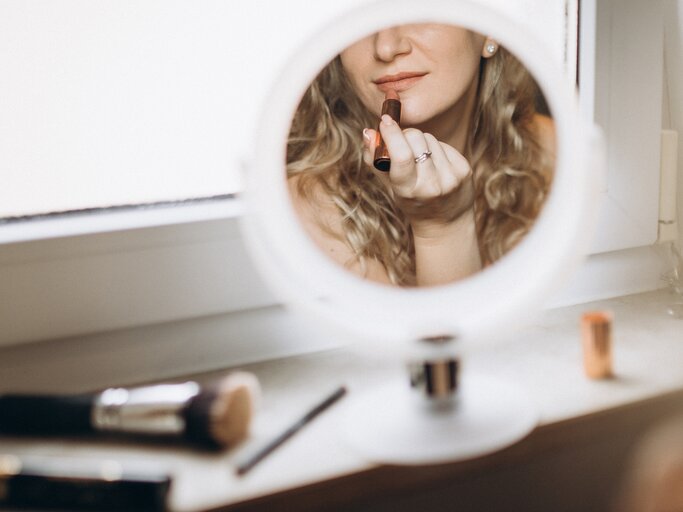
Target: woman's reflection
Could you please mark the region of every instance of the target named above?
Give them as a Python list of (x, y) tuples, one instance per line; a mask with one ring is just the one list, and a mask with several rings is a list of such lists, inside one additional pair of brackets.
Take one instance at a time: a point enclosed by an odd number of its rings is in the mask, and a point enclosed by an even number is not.
[[(401, 25), (378, 32), (351, 45), (326, 66), (307, 90), (295, 114), (288, 143), (287, 164), (288, 181), (295, 208), (311, 237), (330, 257), (352, 271), (372, 280), (399, 285), (434, 285), (452, 282), (469, 276), (504, 255), (528, 232), (543, 205), (554, 166), (555, 138), (552, 120), (535, 109), (538, 88), (524, 67), (494, 40), (458, 27), (434, 24)], [(377, 126), (391, 157), (390, 172), (381, 172), (373, 168), (373, 155), (378, 141)], [(400, 124), (386, 115), (378, 124), (384, 99), (396, 92), (402, 104)]]

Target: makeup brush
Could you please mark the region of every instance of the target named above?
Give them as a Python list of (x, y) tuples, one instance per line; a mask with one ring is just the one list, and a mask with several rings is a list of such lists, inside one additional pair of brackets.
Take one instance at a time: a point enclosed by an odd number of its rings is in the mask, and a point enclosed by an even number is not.
[(152, 437), (178, 438), (210, 448), (226, 448), (236, 443), (246, 436), (254, 410), (254, 403), (259, 392), (258, 381), (254, 375), (246, 372), (234, 372), (212, 385), (203, 387), (192, 381), (175, 384), (163, 384), (132, 388), (111, 388), (98, 393), (60, 396), (46, 395), (0, 395), (0, 434), (13, 435), (74, 435), (97, 432), (136, 434)]

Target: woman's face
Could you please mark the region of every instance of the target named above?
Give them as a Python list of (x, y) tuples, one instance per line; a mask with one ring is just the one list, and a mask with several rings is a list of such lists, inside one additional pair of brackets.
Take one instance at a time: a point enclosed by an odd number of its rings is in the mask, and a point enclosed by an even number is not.
[(419, 125), (452, 108), (464, 99), (468, 92), (475, 91), (485, 37), (462, 28), (448, 25), (432, 24), (415, 24), (394, 27), (378, 32), (351, 45), (341, 53), (341, 62), (363, 104), (373, 113), (380, 115), (381, 107), (387, 89), (394, 89), (399, 93), (402, 104), (401, 125), (406, 126)]

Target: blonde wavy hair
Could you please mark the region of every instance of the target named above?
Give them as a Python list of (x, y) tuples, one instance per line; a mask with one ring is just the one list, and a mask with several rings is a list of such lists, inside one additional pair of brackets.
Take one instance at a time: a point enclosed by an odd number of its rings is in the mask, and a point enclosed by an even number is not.
[[(305, 200), (314, 201), (313, 191), (319, 189), (329, 196), (341, 213), (344, 241), (352, 250), (363, 268), (368, 260), (375, 259), (383, 265), (394, 285), (415, 285), (414, 248), (410, 226), (396, 205), (386, 187), (363, 161), (361, 135), (363, 128), (375, 126), (377, 120), (358, 99), (337, 55), (319, 74), (306, 91), (295, 113), (288, 140), (286, 170), (289, 177), (298, 176), (297, 191)], [(548, 190), (553, 157), (544, 151), (533, 124), (539, 88), (524, 66), (504, 48), (500, 48), (490, 59), (481, 58), (479, 88), (469, 138), (464, 154), (472, 166), (475, 191), (475, 221), (480, 252), (484, 266), (494, 262), (515, 246), (529, 230), (539, 213)], [(336, 236), (328, 226), (321, 227)]]

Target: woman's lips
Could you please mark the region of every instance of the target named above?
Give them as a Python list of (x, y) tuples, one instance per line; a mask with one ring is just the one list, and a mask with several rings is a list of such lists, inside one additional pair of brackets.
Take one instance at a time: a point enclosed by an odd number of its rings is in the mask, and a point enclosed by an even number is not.
[(394, 75), (386, 75), (374, 81), (380, 91), (385, 92), (390, 89), (400, 92), (410, 88), (423, 78), (427, 73), (406, 72), (408, 73), (401, 73)]

